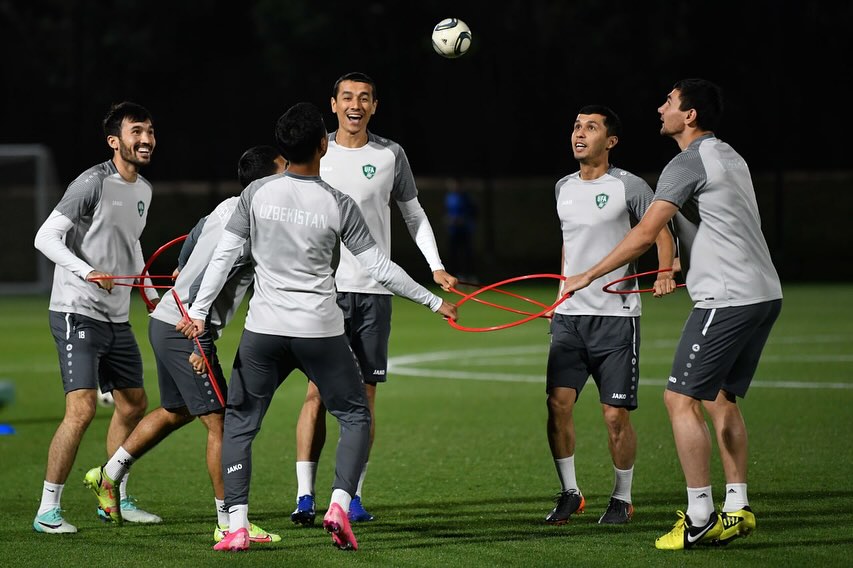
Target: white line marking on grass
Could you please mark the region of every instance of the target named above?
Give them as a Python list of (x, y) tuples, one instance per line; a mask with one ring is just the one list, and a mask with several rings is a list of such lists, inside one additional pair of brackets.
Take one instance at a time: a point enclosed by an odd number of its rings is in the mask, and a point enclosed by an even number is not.
[[(541, 354), (543, 365), (547, 354), (547, 345), (523, 346), (461, 350), (449, 350), (397, 356), (389, 358), (388, 369), (390, 374), (428, 378), (506, 382), (545, 383), (545, 373), (535, 375), (501, 372), (481, 372), (452, 369), (423, 368), (418, 366), (425, 363), (450, 362), (455, 366), (463, 365), (471, 367), (490, 364), (504, 368), (513, 364), (529, 364), (530, 359), (523, 355)], [(853, 383), (774, 380), (754, 380), (751, 386), (758, 388), (818, 389), (853, 389)], [(843, 361), (853, 360), (853, 357), (844, 355), (792, 355), (788, 356), (766, 356), (765, 360), (810, 362)], [(641, 377), (641, 386), (663, 386), (667, 384), (667, 380)]]

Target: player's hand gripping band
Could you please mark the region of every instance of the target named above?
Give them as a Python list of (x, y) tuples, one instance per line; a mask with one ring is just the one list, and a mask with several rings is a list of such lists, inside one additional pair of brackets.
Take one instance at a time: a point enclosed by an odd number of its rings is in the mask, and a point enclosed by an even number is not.
[[(631, 290), (610, 290), (611, 287), (628, 280), (662, 272), (671, 272), (673, 268), (667, 268), (629, 275), (606, 284), (602, 288), (603, 291), (607, 293), (624, 295), (625, 294), (639, 293), (654, 292), (654, 288)], [(685, 284), (677, 284), (676, 288), (685, 287)]]

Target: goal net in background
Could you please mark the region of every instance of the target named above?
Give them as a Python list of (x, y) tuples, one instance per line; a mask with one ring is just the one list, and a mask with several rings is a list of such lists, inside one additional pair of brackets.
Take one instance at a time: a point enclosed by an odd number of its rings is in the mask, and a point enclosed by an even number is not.
[(4, 236), (0, 254), (0, 295), (28, 294), (49, 292), (52, 280), (53, 264), (34, 248), (33, 242), (36, 232), (58, 200), (61, 192), (51, 152), (46, 146), (38, 144), (0, 145), (0, 223)]

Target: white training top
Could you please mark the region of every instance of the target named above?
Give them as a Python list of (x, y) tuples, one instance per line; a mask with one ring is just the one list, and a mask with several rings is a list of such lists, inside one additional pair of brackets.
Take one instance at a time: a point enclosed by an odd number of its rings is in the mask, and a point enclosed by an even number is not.
[(332, 260), (339, 243), (343, 243), (367, 269), (370, 275), (396, 294), (438, 310), (442, 303), (441, 299), (413, 280), (378, 248), (357, 206), (351, 198), (314, 176), (305, 177), (286, 172), (280, 175), (255, 181), (242, 192), (236, 209), (226, 227), (205, 274), (197, 297), (189, 312), (192, 319), (204, 319), (212, 302), (225, 282), (227, 273), (248, 238), (251, 242), (251, 253), (255, 268), (254, 294), (250, 300), (245, 328), (253, 332), (292, 337), (333, 337), (344, 333), (343, 314), (337, 305)]
[[(204, 219), (194, 244), (192, 251), (174, 283), (174, 287), (185, 308), (194, 301), (201, 279), (209, 264), (214, 251), (239, 201), (239, 196), (234, 196), (224, 200)], [(242, 301), (253, 279), (253, 272), (248, 264), (248, 244), (240, 257), (244, 262), (237, 261), (245, 269), (232, 270), (210, 310), (210, 331), (214, 340), (219, 338), (222, 330), (231, 319)], [(182, 319), (182, 314), (174, 299), (174, 295), (169, 290), (149, 316), (168, 324), (175, 325)]]
[(743, 158), (730, 146), (709, 133), (695, 140), (671, 160), (661, 173), (655, 193), (655, 200), (664, 200), (679, 206), (675, 219), (682, 269), (686, 269), (686, 286), (697, 308), (711, 308), (748, 305), (782, 298), (781, 284), (762, 231), (759, 212), (749, 169)]
[[(97, 283), (85, 281), (86, 276), (94, 270), (119, 276), (139, 275), (145, 265), (139, 239), (145, 226), (152, 196), (152, 186), (141, 174), (133, 184), (125, 181), (118, 172), (113, 162), (108, 160), (85, 171), (70, 184), (52, 213), (36, 234), (34, 246), (54, 262), (55, 266), (49, 309), (53, 311), (76, 313), (104, 322), (123, 323), (129, 320), (131, 286), (115, 286), (110, 293), (98, 287)], [(146, 296), (151, 298), (159, 297), (154, 289), (146, 289)], [(115, 281), (130, 285), (131, 279)]]
[[(577, 274), (587, 269), (609, 253), (641, 219), (654, 198), (654, 193), (643, 179), (622, 169), (611, 166), (604, 175), (594, 180), (582, 180), (578, 171), (561, 179), (556, 184), (557, 213), (561, 223), (564, 251), (564, 264), (562, 268), (564, 275)], [(641, 316), (641, 302), (638, 294), (608, 294), (601, 289), (608, 282), (636, 273), (636, 266), (632, 263), (621, 267), (597, 279), (557, 307), (556, 313), (567, 315)], [(637, 289), (636, 278), (620, 284), (617, 289)]]
[[(439, 255), (433, 230), (417, 198), (418, 192), (408, 159), (402, 147), (391, 140), (368, 133), (368, 144), (358, 148), (349, 148), (338, 145), (335, 141), (336, 131), (328, 135), (328, 149), (320, 164), (320, 175), (325, 182), (353, 198), (358, 206), (377, 245), (385, 255), (390, 256), (391, 236), (390, 203), (391, 199), (397, 202), (409, 231), (433, 272), (444, 268)], [(340, 262), (335, 275), (338, 291), (351, 292), (386, 294), (391, 293), (374, 279), (355, 258), (352, 251), (342, 246)]]

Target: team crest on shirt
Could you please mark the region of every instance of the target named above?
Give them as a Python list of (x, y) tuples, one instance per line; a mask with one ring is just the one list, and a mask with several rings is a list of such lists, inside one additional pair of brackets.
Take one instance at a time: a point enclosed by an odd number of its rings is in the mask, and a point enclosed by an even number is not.
[(376, 167), (370, 164), (362, 165), (362, 171), (364, 176), (368, 179), (372, 179), (376, 173)]
[(143, 201), (138, 201), (137, 205), (137, 209), (140, 217), (142, 217), (144, 213), (145, 209), (145, 205)]
[(598, 208), (601, 209), (606, 205), (609, 199), (609, 195), (602, 193), (595, 196), (595, 201)]

